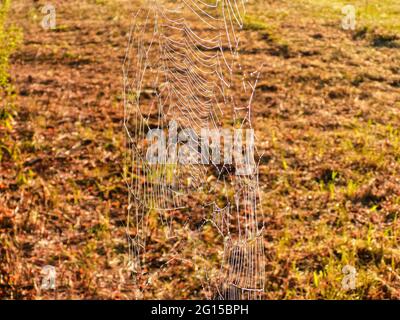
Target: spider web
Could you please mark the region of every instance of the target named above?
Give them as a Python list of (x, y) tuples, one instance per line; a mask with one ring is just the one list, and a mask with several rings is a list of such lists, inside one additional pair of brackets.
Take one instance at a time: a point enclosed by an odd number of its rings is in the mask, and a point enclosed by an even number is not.
[[(220, 164), (214, 161), (209, 164), (200, 164), (189, 159), (185, 164), (167, 160), (169, 155), (175, 155), (182, 146), (176, 139), (188, 128), (192, 130), (184, 137), (188, 141), (192, 139), (207, 143), (201, 136), (201, 129), (207, 128), (213, 132), (221, 127), (239, 130), (251, 129), (251, 105), (259, 73), (247, 73), (243, 70), (239, 53), (239, 42), (238, 32), (242, 28), (245, 5), (243, 1), (231, 0), (208, 1), (204, 0), (158, 1), (148, 1), (134, 16), (123, 68), (124, 90), (124, 124), (127, 148), (124, 173), (129, 192), (127, 234), (129, 239), (130, 267), (136, 275), (144, 274), (143, 264), (152, 216), (157, 215), (167, 228), (169, 237), (174, 235), (172, 219), (174, 213), (188, 206), (189, 198), (202, 193), (213, 195), (223, 192), (226, 200), (222, 208), (215, 199), (208, 203), (203, 203), (203, 208), (212, 207), (211, 215), (204, 214), (204, 221), (211, 223), (218, 231), (224, 240), (224, 252), (219, 274), (215, 279), (210, 279), (214, 299), (256, 299), (261, 297), (264, 290), (265, 271), (262, 210), (260, 200), (257, 163), (250, 174), (243, 175), (237, 174), (240, 169), (238, 164)], [(158, 154), (159, 163), (149, 163), (145, 155), (150, 143), (147, 135), (150, 130), (157, 130), (160, 136), (163, 132), (169, 138), (161, 142), (167, 152)], [(247, 148), (254, 147), (255, 142), (251, 140)], [(234, 157), (243, 151), (234, 149)], [(209, 183), (210, 174), (217, 178)]]

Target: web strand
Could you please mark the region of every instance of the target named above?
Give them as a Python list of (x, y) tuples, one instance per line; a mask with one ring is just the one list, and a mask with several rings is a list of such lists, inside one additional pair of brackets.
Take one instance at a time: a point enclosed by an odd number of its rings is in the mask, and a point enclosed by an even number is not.
[[(127, 153), (125, 163), (125, 178), (129, 192), (127, 233), (129, 238), (131, 266), (135, 273), (140, 274), (145, 255), (151, 217), (156, 214), (173, 236), (173, 226), (171, 212), (181, 209), (188, 205), (188, 196), (195, 191), (203, 192), (203, 186), (211, 172), (216, 172), (217, 180), (210, 190), (225, 190), (226, 206), (221, 208), (213, 201), (213, 211), (210, 221), (224, 239), (224, 250), (219, 276), (214, 280), (216, 288), (214, 298), (223, 299), (259, 299), (264, 292), (265, 264), (262, 213), (257, 169), (250, 175), (235, 175), (238, 169), (231, 165), (179, 163), (149, 163), (145, 156), (148, 145), (146, 134), (153, 129), (164, 130), (174, 120), (177, 132), (181, 132), (186, 128), (192, 128), (196, 136), (188, 139), (198, 138), (202, 128), (219, 129), (228, 118), (231, 128), (251, 129), (251, 104), (257, 79), (252, 83), (243, 73), (238, 52), (239, 40), (238, 33), (243, 25), (244, 1), (220, 0), (212, 4), (197, 0), (183, 0), (174, 7), (164, 1), (151, 1), (134, 16), (134, 22), (130, 31), (129, 42), (124, 63), (124, 126), (126, 134)], [(251, 88), (248, 104), (244, 105), (234, 96), (238, 88)], [(166, 154), (173, 151), (174, 145), (166, 143)], [(242, 74), (243, 80), (235, 81), (236, 74)]]

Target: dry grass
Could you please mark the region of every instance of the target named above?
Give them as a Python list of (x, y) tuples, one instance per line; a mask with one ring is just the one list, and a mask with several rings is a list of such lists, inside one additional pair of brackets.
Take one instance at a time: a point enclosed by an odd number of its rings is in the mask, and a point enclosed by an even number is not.
[[(265, 236), (267, 271), (266, 299), (314, 298), (335, 299), (361, 299), (400, 298), (399, 272), (400, 266), (399, 232), (400, 192), (400, 131), (399, 126), (400, 88), (400, 53), (396, 36), (399, 32), (399, 5), (392, 1), (369, 1), (369, 6), (359, 11), (357, 31), (351, 32), (340, 29), (342, 1), (291, 0), (278, 2), (261, 0), (250, 5), (242, 40), (245, 67), (250, 71), (256, 65), (264, 65), (254, 104), (254, 124), (264, 158), (260, 169), (266, 224)], [(19, 111), (7, 136), (13, 143), (9, 152), (3, 152), (0, 170), (0, 298), (110, 298), (129, 299), (137, 297), (132, 273), (128, 270), (127, 247), (124, 225), (126, 217), (127, 191), (122, 179), (123, 144), (121, 89), (121, 67), (126, 45), (130, 13), (140, 5), (138, 1), (88, 1), (57, 1), (58, 28), (45, 33), (40, 27), (42, 1), (14, 1), (10, 21), (23, 28), (25, 42), (12, 57), (12, 79), (18, 93), (16, 103)], [(167, 238), (157, 217), (153, 219), (146, 267), (152, 279), (147, 283), (144, 298), (204, 298), (207, 294), (205, 269), (212, 273), (218, 266), (222, 241), (211, 227), (197, 228), (201, 223), (199, 207), (192, 203), (189, 209), (173, 218), (179, 240)], [(40, 270), (46, 263), (57, 267), (57, 292), (40, 292)], [(347, 264), (357, 267), (357, 289), (345, 292), (341, 287), (342, 267)], [(365, 1), (354, 1), (362, 9)]]

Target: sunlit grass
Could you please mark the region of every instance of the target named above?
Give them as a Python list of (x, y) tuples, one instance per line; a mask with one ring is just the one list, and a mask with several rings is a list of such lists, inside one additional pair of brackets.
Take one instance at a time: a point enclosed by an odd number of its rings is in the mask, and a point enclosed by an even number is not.
[(357, 29), (361, 29), (365, 28), (370, 31), (378, 31), (398, 34), (400, 31), (400, 3), (396, 1), (390, 0), (375, 1), (367, 0), (356, 0), (349, 3), (348, 1), (326, 0), (298, 0), (294, 2), (298, 11), (304, 9), (304, 15), (313, 17), (323, 19), (324, 23), (337, 21), (340, 28), (340, 22), (343, 16), (342, 9), (345, 6), (350, 4), (354, 6), (356, 10), (356, 23)]

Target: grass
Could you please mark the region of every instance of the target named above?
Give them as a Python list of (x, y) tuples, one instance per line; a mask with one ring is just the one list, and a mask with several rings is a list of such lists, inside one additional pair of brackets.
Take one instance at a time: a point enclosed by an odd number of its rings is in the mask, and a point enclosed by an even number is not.
[[(348, 1), (314, 0), (299, 0), (295, 1), (283, 1), (282, 6), (275, 6), (270, 3), (263, 6), (260, 0), (249, 4), (249, 5), (256, 14), (250, 15), (245, 19), (245, 28), (249, 30), (254, 30), (258, 31), (265, 30), (272, 25), (276, 35), (276, 28), (281, 32), (285, 32), (285, 30), (280, 30), (279, 26), (284, 24), (289, 21), (293, 21), (292, 17), (297, 17), (296, 21), (300, 24), (305, 20), (315, 19), (318, 23), (336, 25), (338, 29), (341, 29), (341, 21), (343, 17), (342, 8), (349, 3)], [(400, 4), (392, 0), (375, 1), (367, 0), (355, 0), (350, 3), (354, 6), (356, 10), (356, 29), (353, 33), (356, 38), (361, 36), (369, 39), (372, 44), (376, 46), (387, 46), (391, 47), (399, 45), (400, 23), (399, 19), (400, 11)], [(263, 10), (264, 7), (268, 9)]]
[[(13, 104), (14, 92), (13, 87), (10, 82), (9, 67), (9, 60), (11, 55), (16, 49), (21, 40), (21, 32), (16, 27), (10, 26), (7, 22), (11, 1), (7, 0), (0, 3), (0, 101), (0, 130), (7, 132), (11, 131), (12, 129), (15, 113), (15, 109)], [(10, 138), (7, 134), (1, 136), (0, 145), (0, 162), (4, 153), (12, 157), (17, 153), (13, 152), (17, 149), (13, 148), (13, 144), (10, 145)]]
[(10, 55), (14, 52), (17, 46), (20, 41), (21, 35), (18, 29), (14, 27), (7, 24), (7, 20), (11, 2), (11, 0), (4, 0), (0, 5), (0, 45), (1, 43), (0, 52), (0, 86), (3, 90), (8, 88), (9, 84), (9, 74), (8, 72)]
[(268, 25), (263, 21), (255, 17), (250, 15), (246, 15), (244, 18), (243, 23), (243, 29), (245, 30), (258, 31), (262, 30), (266, 30), (268, 29)]
[[(374, 46), (380, 46), (387, 45), (392, 46), (394, 41), (399, 40), (398, 36), (400, 33), (400, 24), (399, 20), (400, 12), (400, 4), (395, 1), (387, 0), (377, 2), (377, 1), (360, 0), (352, 2), (356, 9), (356, 23), (357, 27), (355, 36), (362, 35), (369, 38)], [(310, 0), (309, 2), (314, 8), (318, 8), (323, 13), (322, 16), (331, 20), (337, 19), (342, 7), (349, 3), (345, 1), (329, 1), (329, 2)]]
[[(343, 1), (313, 0), (260, 0), (250, 2), (243, 31), (240, 35), (245, 71), (264, 65), (254, 100), (252, 113), (260, 150), (264, 155), (260, 169), (260, 180), (263, 196), (266, 256), (266, 285), (264, 297), (271, 299), (358, 299), (399, 298), (400, 252), (398, 248), (400, 200), (398, 184), (400, 173), (400, 133), (398, 107), (399, 53), (393, 33), (398, 32), (398, 4), (394, 1), (371, 2), (368, 10), (363, 9), (364, 1), (353, 1), (358, 9), (358, 30), (351, 32), (342, 30), (340, 24)], [(162, 215), (154, 209), (148, 212), (151, 232), (145, 262), (148, 279), (139, 279), (128, 259), (126, 232), (127, 189), (122, 175), (124, 147), (121, 99), (116, 99), (121, 93), (121, 59), (124, 55), (132, 5), (140, 5), (137, 1), (87, 1), (60, 2), (57, 11), (64, 27), (57, 32), (43, 32), (40, 28), (40, 10), (28, 3), (15, 17), (2, 15), (2, 39), (18, 38), (10, 22), (26, 21), (25, 38), (30, 39), (19, 48), (15, 59), (11, 54), (16, 47), (2, 44), (4, 78), (10, 89), (10, 63), (18, 73), (13, 86), (27, 94), (18, 94), (13, 98), (22, 108), (2, 113), (0, 204), (0, 298), (54, 298), (54, 293), (39, 291), (41, 265), (52, 264), (57, 268), (58, 298), (88, 298), (131, 299), (137, 297), (166, 299), (210, 297), (209, 279), (215, 279), (222, 256), (223, 239), (212, 224), (202, 220), (201, 206), (191, 198), (187, 209)], [(347, 264), (357, 269), (356, 289), (347, 291), (342, 288), (342, 269)], [(175, 167), (166, 165), (162, 170), (153, 169), (150, 175), (155, 184), (160, 177), (172, 182)], [(215, 194), (221, 207), (227, 203), (222, 190), (216, 189)], [(163, 222), (169, 215), (175, 237), (171, 237)], [(202, 193), (202, 204), (211, 200)], [(146, 291), (137, 293), (138, 284)], [(78, 64), (83, 56), (88, 63)]]

